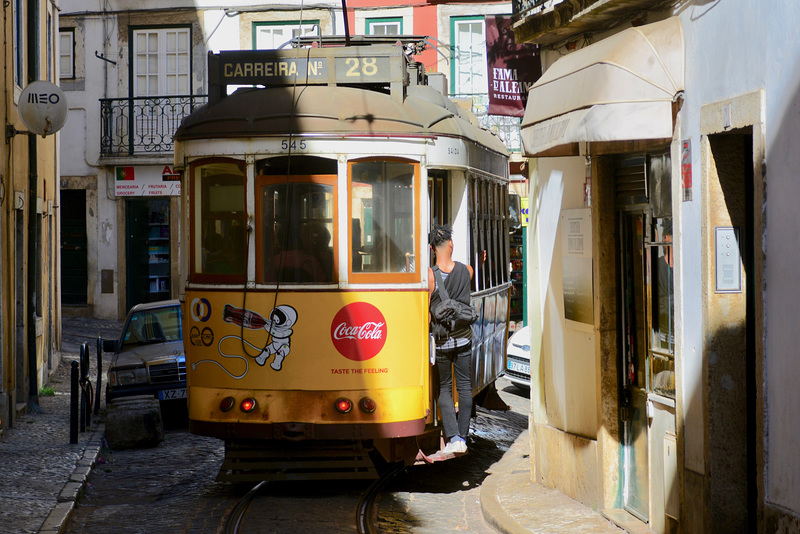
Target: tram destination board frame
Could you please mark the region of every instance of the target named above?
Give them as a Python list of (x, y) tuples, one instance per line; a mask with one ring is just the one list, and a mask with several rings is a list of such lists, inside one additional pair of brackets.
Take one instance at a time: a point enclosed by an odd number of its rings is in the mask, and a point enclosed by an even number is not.
[(298, 48), (283, 50), (254, 50), (209, 52), (208, 58), (209, 78), (209, 101), (218, 101), (226, 96), (228, 85), (298, 86), (311, 85), (360, 85), (389, 86), (392, 96), (402, 96), (402, 88), (408, 84), (407, 60), (402, 47), (389, 45), (319, 48)]

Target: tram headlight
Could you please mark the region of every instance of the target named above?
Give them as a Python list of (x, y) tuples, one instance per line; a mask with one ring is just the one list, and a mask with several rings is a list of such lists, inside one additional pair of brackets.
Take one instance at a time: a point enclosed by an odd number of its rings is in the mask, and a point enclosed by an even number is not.
[(339, 398), (335, 403), (335, 409), (340, 413), (345, 414), (349, 413), (352, 409), (352, 401), (346, 398)]
[(377, 406), (375, 401), (368, 397), (362, 397), (359, 402), (359, 406), (362, 411), (366, 413), (371, 413), (375, 412)]
[(240, 402), (240, 407), (241, 411), (245, 413), (249, 413), (253, 411), (257, 406), (257, 401), (253, 398), (246, 398)]

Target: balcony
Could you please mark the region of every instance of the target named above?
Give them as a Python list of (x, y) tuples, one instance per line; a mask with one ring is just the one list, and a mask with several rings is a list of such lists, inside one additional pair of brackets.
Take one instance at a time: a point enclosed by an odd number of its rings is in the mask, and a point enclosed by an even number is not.
[(515, 37), (518, 43), (535, 43), (543, 46), (563, 44), (578, 38), (584, 34), (605, 31), (614, 26), (642, 16), (648, 11), (662, 10), (677, 3), (677, 0), (513, 0), (512, 5)]
[(469, 108), (476, 117), (480, 126), (496, 134), (505, 145), (510, 152), (521, 152), (521, 143), (520, 130), (521, 118), (516, 117), (493, 115), (488, 115), (488, 94), (450, 94), (449, 98)]
[(206, 104), (208, 95), (179, 95), (131, 98), (101, 99), (101, 157), (125, 157), (147, 155), (170, 155), (174, 150), (173, 136), (183, 119), (196, 109)]

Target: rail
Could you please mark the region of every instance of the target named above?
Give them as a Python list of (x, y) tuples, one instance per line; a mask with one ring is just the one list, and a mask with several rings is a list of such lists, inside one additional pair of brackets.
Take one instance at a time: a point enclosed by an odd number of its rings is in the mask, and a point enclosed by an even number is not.
[(101, 156), (108, 157), (133, 156), (139, 154), (168, 154), (174, 151), (173, 137), (182, 120), (196, 109), (207, 103), (207, 95), (176, 95), (127, 98), (100, 99), (101, 113)]

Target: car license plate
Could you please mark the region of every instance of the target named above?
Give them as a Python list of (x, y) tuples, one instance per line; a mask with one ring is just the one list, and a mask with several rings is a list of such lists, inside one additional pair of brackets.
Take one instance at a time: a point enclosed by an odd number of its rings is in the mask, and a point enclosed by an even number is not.
[(187, 395), (185, 388), (180, 388), (178, 389), (173, 389), (161, 390), (157, 393), (160, 400), (186, 399)]
[(530, 375), (530, 366), (528, 365), (509, 360), (507, 366), (509, 370), (521, 373), (526, 375)]

